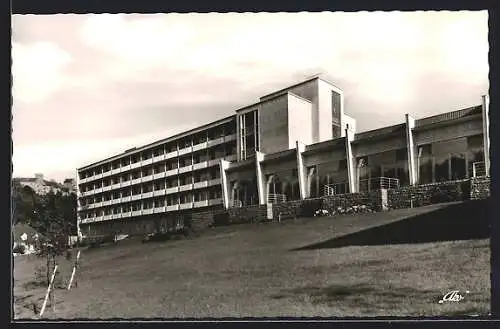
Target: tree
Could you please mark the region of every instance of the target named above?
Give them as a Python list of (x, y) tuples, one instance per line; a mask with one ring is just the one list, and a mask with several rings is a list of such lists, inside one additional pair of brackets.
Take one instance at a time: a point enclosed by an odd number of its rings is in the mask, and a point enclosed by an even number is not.
[(46, 258), (47, 263), (46, 274), (47, 284), (50, 280), (51, 272), (57, 261), (57, 257), (62, 255), (67, 249), (68, 236), (75, 232), (76, 226), (76, 194), (63, 195), (61, 192), (56, 193), (50, 192), (45, 195), (38, 195), (30, 187), (22, 187), (18, 184), (13, 185), (13, 203), (14, 207), (13, 220), (14, 223), (21, 222), (29, 225), (38, 232), (37, 253), (38, 256)]

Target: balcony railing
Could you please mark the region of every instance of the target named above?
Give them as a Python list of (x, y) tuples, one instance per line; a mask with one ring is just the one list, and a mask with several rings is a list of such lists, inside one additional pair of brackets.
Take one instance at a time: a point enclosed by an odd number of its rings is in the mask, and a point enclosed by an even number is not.
[(347, 184), (344, 182), (342, 183), (328, 184), (324, 186), (324, 195), (327, 196), (335, 195), (339, 194), (343, 194), (347, 193)]
[(473, 177), (482, 177), (487, 176), (486, 168), (485, 166), (485, 162), (474, 162), (472, 165)]
[(268, 194), (267, 199), (267, 203), (270, 204), (281, 203), (286, 202), (286, 195), (284, 194)]
[(235, 208), (241, 208), (243, 206), (243, 202), (240, 200), (234, 199), (236, 200), (231, 200), (230, 205), (230, 207)]
[(362, 192), (368, 192), (373, 190), (386, 189), (395, 189), (400, 187), (399, 179), (395, 178), (385, 177), (375, 177), (377, 178), (364, 179), (359, 181), (359, 191)]

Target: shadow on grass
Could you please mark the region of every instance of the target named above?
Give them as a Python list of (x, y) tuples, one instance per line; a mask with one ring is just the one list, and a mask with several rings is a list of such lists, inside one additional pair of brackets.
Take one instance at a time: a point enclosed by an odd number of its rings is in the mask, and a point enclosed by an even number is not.
[(277, 294), (269, 296), (272, 299), (306, 299), (313, 304), (326, 304), (330, 306), (341, 301), (346, 308), (349, 303), (354, 307), (370, 308), (375, 307), (382, 302), (386, 304), (395, 304), (399, 303), (403, 300), (416, 299), (426, 299), (433, 302), (437, 302), (440, 298), (439, 293), (431, 290), (420, 290), (408, 287), (388, 290), (384, 289), (381, 290), (371, 285), (363, 284), (357, 284), (352, 286), (340, 285), (332, 285), (325, 287), (304, 287), (288, 290), (284, 290)]
[(291, 251), (338, 248), (349, 246), (367, 246), (399, 244), (427, 243), (432, 242), (479, 239), (489, 238), (490, 236), (488, 213), (490, 204), (489, 198), (486, 200), (468, 201), (443, 207), (437, 210), (406, 218), (402, 220), (353, 233), (303, 247), (292, 249)]

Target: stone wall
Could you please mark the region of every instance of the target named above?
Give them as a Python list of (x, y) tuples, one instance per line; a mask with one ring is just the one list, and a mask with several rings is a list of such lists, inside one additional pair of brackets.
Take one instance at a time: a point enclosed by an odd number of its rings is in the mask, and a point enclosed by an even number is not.
[(422, 185), (410, 186), (405, 186), (398, 189), (394, 189), (388, 190), (388, 205), (390, 209), (410, 208), (411, 206), (416, 207), (439, 203), (448, 202), (468, 200), (470, 197), (470, 183), (468, 179), (464, 180), (461, 180), (435, 183)]
[(281, 203), (273, 204), (273, 220), (277, 220), (279, 219), (283, 220), (296, 218), (301, 217), (313, 217), (316, 210), (322, 209), (323, 205), (323, 201), (320, 197), (316, 199), (297, 200)]
[(261, 221), (266, 220), (267, 216), (267, 205), (248, 205), (250, 206), (243, 207), (229, 208), (227, 211), (229, 224), (236, 224), (252, 222), (257, 221)]
[(490, 177), (474, 177), (470, 179), (470, 199), (472, 200), (485, 199), (489, 197), (491, 192), (491, 181)]
[(323, 197), (323, 208), (327, 210), (331, 213), (339, 208), (346, 209), (355, 206), (360, 206), (364, 205), (368, 208), (375, 211), (381, 210), (382, 202), (381, 198), (382, 198), (380, 189), (375, 191), (356, 193), (350, 193)]

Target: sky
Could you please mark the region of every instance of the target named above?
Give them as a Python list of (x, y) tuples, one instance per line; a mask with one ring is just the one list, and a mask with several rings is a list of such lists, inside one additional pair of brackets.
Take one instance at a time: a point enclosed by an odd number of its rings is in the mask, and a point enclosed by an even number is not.
[(345, 113), (357, 119), (357, 132), (403, 122), (405, 112), (418, 118), (481, 104), (481, 95), (488, 93), (488, 11), (422, 12), (294, 13), (260, 13), (182, 14), (14, 15), (12, 19), (13, 131), (13, 177), (31, 177), (37, 172), (57, 181), (76, 176), (76, 169), (99, 160), (233, 114), (236, 109), (257, 102), (259, 97), (317, 74), (323, 74), (345, 92)]

